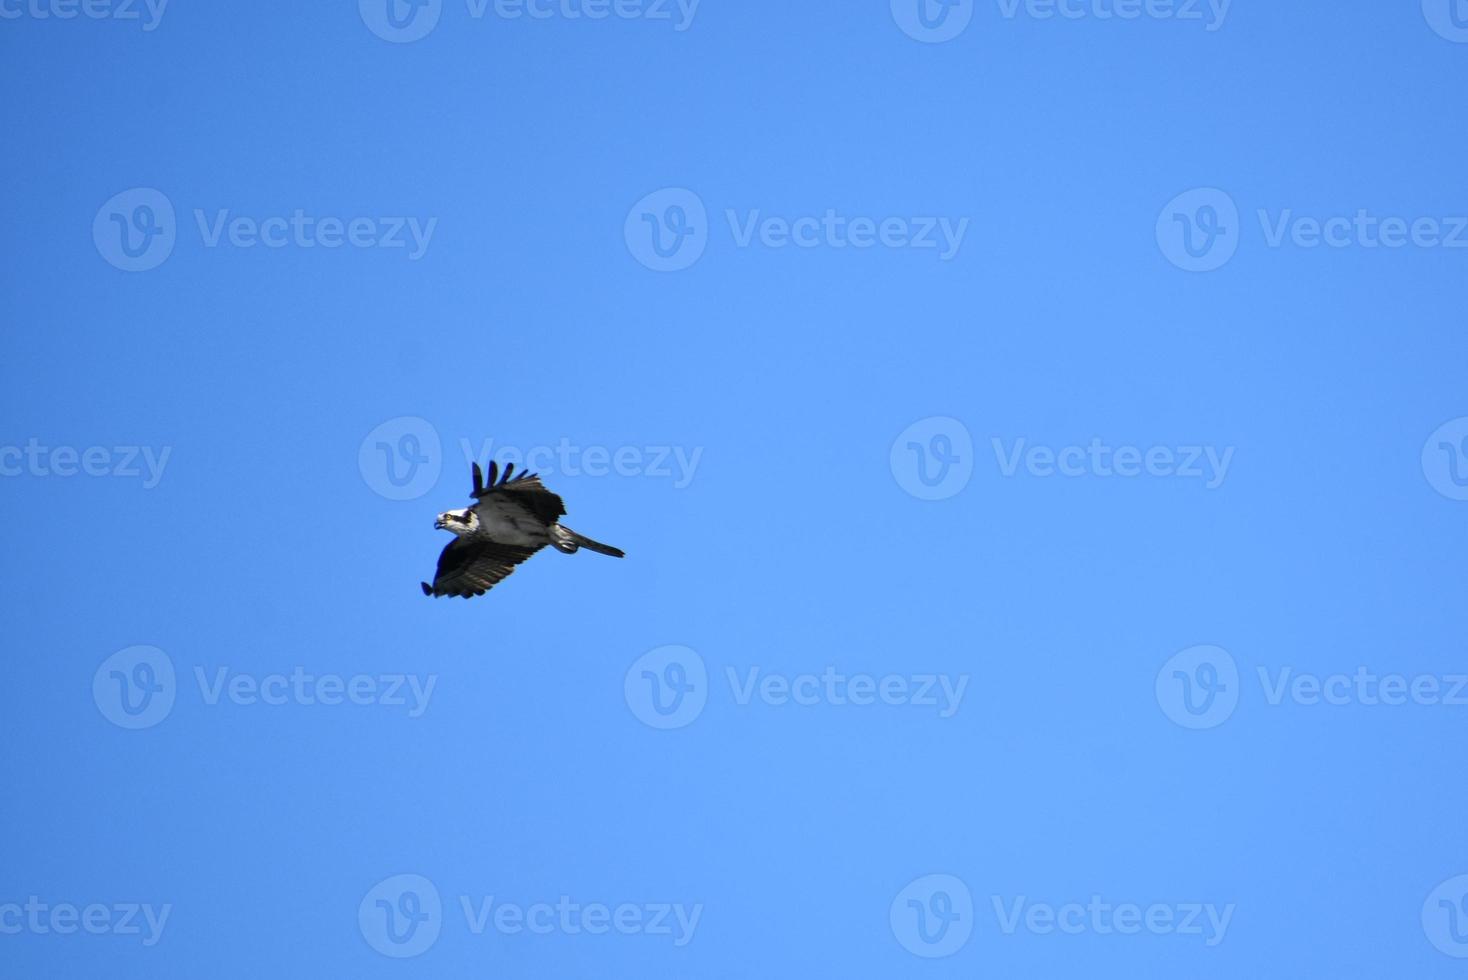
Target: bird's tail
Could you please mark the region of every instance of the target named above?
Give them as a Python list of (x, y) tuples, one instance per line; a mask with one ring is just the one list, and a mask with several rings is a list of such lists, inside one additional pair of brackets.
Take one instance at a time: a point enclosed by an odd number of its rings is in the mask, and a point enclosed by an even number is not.
[(552, 530), (552, 544), (559, 550), (565, 553), (573, 553), (583, 547), (598, 553), (618, 558), (625, 558), (625, 553), (620, 549), (596, 541), (561, 525), (553, 525)]

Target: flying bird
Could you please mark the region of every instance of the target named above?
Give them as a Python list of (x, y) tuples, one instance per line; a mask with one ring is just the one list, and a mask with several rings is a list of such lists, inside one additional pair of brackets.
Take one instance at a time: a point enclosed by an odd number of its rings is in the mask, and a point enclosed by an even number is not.
[(557, 523), (566, 512), (562, 499), (544, 487), (537, 474), (523, 473), (512, 478), (513, 464), (507, 464), (500, 475), (496, 462), (490, 461), (487, 482), (477, 461), (472, 466), (474, 506), (438, 514), (434, 527), (452, 532), (456, 537), (440, 554), (433, 584), (420, 583), (425, 596), (454, 596), (466, 598), (481, 595), (511, 574), (515, 567), (548, 544), (566, 554), (574, 553), (581, 548), (622, 559), (624, 551), (593, 540)]

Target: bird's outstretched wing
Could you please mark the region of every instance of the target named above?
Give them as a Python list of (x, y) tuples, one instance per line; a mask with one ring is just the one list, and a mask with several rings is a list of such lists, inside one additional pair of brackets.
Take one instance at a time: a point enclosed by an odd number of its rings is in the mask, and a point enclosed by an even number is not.
[(515, 566), (529, 558), (539, 548), (521, 547), (474, 539), (457, 538), (446, 546), (440, 556), (433, 584), (421, 583), (424, 594), (432, 597), (447, 596), (468, 598), (481, 595), (510, 575)]
[(513, 464), (507, 464), (500, 475), (496, 461), (489, 462), (488, 482), (477, 462), (472, 465), (473, 477), (473, 496), (482, 506), (500, 504), (522, 507), (545, 525), (553, 524), (567, 513), (561, 497), (545, 488), (537, 474), (523, 473), (513, 477)]

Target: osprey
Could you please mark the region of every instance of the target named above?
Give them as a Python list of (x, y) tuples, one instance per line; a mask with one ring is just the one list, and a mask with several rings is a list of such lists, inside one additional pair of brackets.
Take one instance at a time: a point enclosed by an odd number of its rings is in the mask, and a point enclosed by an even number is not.
[(479, 596), (511, 574), (514, 567), (548, 544), (565, 553), (573, 553), (584, 547), (597, 553), (623, 558), (625, 552), (585, 537), (557, 523), (566, 512), (562, 499), (544, 487), (537, 474), (525, 473), (512, 478), (513, 464), (507, 464), (501, 477), (494, 461), (490, 462), (487, 483), (478, 462), (472, 464), (474, 506), (437, 515), (435, 528), (450, 531), (457, 537), (441, 552), (433, 584), (420, 583), (425, 596)]

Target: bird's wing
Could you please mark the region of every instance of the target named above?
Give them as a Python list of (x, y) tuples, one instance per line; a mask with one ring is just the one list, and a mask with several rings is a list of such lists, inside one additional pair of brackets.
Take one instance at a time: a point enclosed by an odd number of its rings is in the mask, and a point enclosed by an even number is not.
[(436, 597), (450, 596), (467, 598), (480, 595), (510, 575), (514, 567), (534, 554), (537, 548), (520, 547), (473, 539), (457, 538), (446, 546), (440, 556), (433, 584), (421, 583), (424, 594)]
[(508, 464), (500, 475), (496, 461), (490, 461), (487, 483), (477, 462), (473, 464), (473, 497), (480, 502), (480, 506), (505, 506), (509, 508), (522, 508), (545, 525), (555, 524), (566, 512), (562, 498), (545, 488), (537, 474), (523, 473), (512, 478), (513, 464)]

